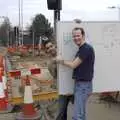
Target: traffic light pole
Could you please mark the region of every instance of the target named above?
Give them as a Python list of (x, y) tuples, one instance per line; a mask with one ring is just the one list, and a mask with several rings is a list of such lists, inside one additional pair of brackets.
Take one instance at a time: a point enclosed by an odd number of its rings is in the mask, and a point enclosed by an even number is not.
[(57, 22), (60, 21), (60, 10), (54, 10), (54, 34), (56, 39), (56, 30)]
[(17, 29), (15, 29), (16, 37), (15, 35), (16, 43), (16, 49), (18, 46), (18, 39), (19, 37), (18, 36)]

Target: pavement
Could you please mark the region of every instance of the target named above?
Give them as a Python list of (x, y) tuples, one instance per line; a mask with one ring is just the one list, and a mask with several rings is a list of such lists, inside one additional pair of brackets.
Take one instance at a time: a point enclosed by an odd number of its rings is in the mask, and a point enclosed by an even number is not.
[[(100, 101), (98, 95), (91, 95), (88, 100), (87, 105), (87, 120), (119, 120), (120, 118), (120, 103), (109, 103), (104, 101)], [(69, 104), (68, 113), (68, 120), (73, 120), (71, 119), (72, 117), (73, 109), (73, 105), (71, 104)]]

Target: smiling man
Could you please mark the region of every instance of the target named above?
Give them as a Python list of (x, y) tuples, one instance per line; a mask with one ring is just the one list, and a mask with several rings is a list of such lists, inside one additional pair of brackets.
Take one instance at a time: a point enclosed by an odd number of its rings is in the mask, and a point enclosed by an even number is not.
[(87, 43), (86, 44), (85, 37), (85, 33), (84, 29), (80, 27), (77, 27), (72, 30), (72, 34), (74, 43), (78, 46), (78, 50), (75, 56), (74, 60), (69, 61), (63, 60), (62, 56), (57, 56), (56, 58), (56, 62), (63, 65), (67, 66), (73, 69), (73, 74), (72, 78), (75, 80), (74, 99), (74, 111), (73, 120), (86, 120), (86, 116), (85, 118), (86, 113), (85, 110), (86, 112), (85, 105), (86, 107), (86, 102), (90, 93), (92, 92), (92, 82), (94, 70), (94, 65), (95, 55), (93, 47)]

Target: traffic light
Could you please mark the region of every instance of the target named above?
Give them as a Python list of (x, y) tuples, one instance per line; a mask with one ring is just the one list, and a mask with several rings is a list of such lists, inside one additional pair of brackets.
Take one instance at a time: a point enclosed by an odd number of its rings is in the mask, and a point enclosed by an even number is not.
[(19, 28), (15, 26), (14, 29), (14, 34), (16, 37), (19, 33)]
[(61, 10), (62, 8), (62, 0), (47, 0), (48, 11), (49, 10)]

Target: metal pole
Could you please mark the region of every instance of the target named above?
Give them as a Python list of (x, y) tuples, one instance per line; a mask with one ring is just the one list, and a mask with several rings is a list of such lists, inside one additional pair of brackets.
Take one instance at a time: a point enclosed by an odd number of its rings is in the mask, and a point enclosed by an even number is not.
[(60, 21), (60, 10), (54, 10), (54, 35), (56, 39), (56, 32), (57, 22)]
[(21, 32), (22, 36), (21, 43), (23, 46), (23, 0), (21, 0), (21, 24), (22, 26), (21, 31), (22, 33)]
[(7, 45), (9, 48), (10, 41), (9, 36), (10, 34), (9, 33), (9, 29), (8, 27), (7, 32), (8, 41)]
[(8, 17), (6, 17), (7, 25), (7, 38), (8, 36), (7, 46), (9, 47), (10, 40), (9, 37), (10, 31), (9, 33), (10, 29), (10, 23)]
[(57, 16), (57, 12), (58, 11), (54, 10), (54, 36), (56, 36), (56, 28)]
[(17, 28), (15, 32), (16, 32), (16, 49), (18, 46), (18, 37)]
[(20, 25), (21, 19), (20, 21), (21, 16), (20, 15), (21, 11), (20, 13), (21, 9), (20, 10), (21, 6), (20, 8), (21, 4), (20, 0), (19, 0), (18, 4), (19, 12), (19, 26), (18, 39), (18, 46), (20, 43), (20, 29), (21, 23)]
[(33, 38), (33, 57), (34, 55), (34, 31), (32, 32), (33, 34), (32, 33)]
[(9, 45), (10, 47), (12, 45), (12, 41), (11, 36), (12, 38), (11, 33), (11, 28), (9, 31)]

